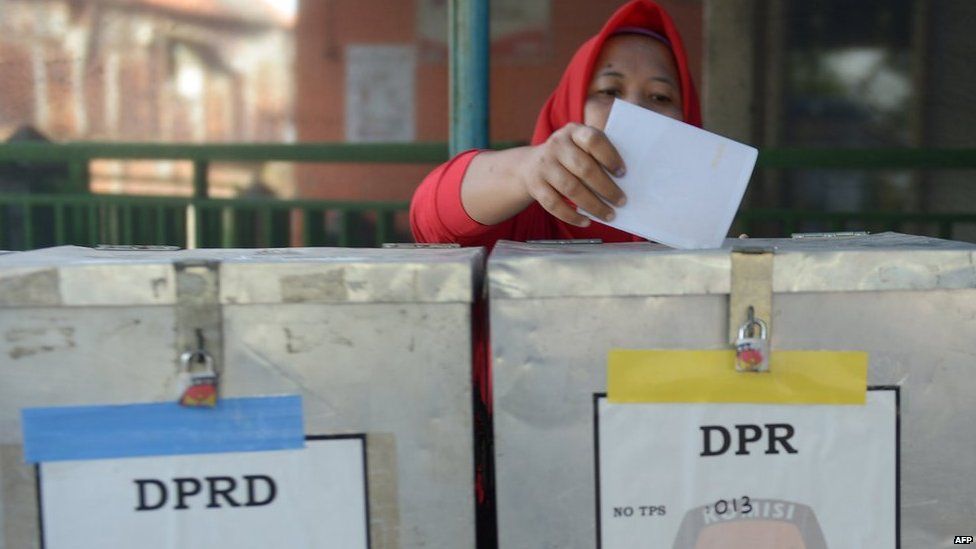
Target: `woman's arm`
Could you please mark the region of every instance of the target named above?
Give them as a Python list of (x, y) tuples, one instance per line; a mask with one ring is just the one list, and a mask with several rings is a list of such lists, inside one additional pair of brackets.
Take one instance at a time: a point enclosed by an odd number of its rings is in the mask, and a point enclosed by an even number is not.
[(512, 238), (510, 220), (536, 200), (551, 214), (569, 224), (586, 227), (590, 221), (565, 202), (567, 198), (587, 211), (609, 220), (613, 209), (596, 196), (598, 195), (619, 206), (623, 204), (623, 194), (607, 175), (605, 169), (622, 175), (623, 165), (616, 150), (600, 130), (578, 124), (570, 124), (557, 131), (543, 144), (500, 151), (466, 151), (434, 169), (416, 190), (410, 208), (411, 229), (417, 242), (455, 242), (464, 245), (477, 245), (502, 238)]
[(584, 227), (591, 221), (565, 202), (566, 197), (582, 209), (608, 221), (613, 218), (613, 209), (598, 197), (618, 206), (624, 204), (624, 195), (608, 176), (606, 170), (622, 176), (623, 163), (614, 147), (600, 130), (580, 124), (568, 124), (551, 135), (547, 141), (538, 145), (498, 151), (485, 151), (472, 158), (461, 184), (461, 201), (464, 209), (471, 218), (484, 225), (495, 225), (511, 218), (537, 200), (545, 210), (566, 223)]

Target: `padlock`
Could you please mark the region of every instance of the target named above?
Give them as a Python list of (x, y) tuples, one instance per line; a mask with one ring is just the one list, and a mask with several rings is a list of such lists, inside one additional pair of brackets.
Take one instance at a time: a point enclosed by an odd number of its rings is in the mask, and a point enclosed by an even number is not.
[[(760, 319), (753, 318), (745, 322), (739, 329), (735, 345), (736, 357), (736, 371), (765, 372), (769, 370), (769, 343), (766, 323)], [(756, 338), (755, 327), (759, 328), (759, 334)]]
[(215, 407), (217, 402), (217, 386), (218, 376), (214, 368), (213, 358), (205, 350), (183, 352), (180, 357), (181, 370), (179, 374), (180, 393), (179, 404), (189, 407)]

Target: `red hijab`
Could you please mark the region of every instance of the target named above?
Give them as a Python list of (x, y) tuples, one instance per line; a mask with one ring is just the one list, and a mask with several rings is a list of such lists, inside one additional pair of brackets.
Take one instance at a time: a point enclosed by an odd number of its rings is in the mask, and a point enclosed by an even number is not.
[(701, 127), (700, 105), (691, 76), (684, 47), (676, 27), (667, 12), (652, 0), (631, 0), (613, 14), (598, 34), (588, 40), (577, 50), (565, 71), (558, 85), (543, 107), (537, 120), (531, 143), (535, 145), (543, 142), (556, 130), (571, 122), (582, 123), (584, 107), (594, 66), (607, 39), (620, 29), (628, 27), (636, 27), (653, 31), (667, 38), (677, 67), (680, 83), (684, 122)]

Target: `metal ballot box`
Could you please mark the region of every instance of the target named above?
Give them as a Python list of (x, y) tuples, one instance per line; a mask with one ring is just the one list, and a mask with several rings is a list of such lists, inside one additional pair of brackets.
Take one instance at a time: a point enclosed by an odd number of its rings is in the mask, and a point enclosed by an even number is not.
[(221, 398), (291, 394), (302, 395), (305, 435), (365, 434), (370, 542), (372, 548), (475, 547), (475, 520), (471, 369), (473, 300), (480, 295), (483, 249), (277, 249), (176, 251), (96, 249), (61, 247), (0, 256), (0, 531), (0, 547), (16, 549), (40, 546), (37, 486), (33, 467), (25, 464), (21, 443), (20, 410), (30, 407), (176, 401), (181, 351), (199, 343), (215, 357)]
[[(681, 251), (650, 243), (561, 245), (502, 242), (494, 248), (488, 263), (493, 384), (494, 437), (498, 534), (500, 549), (536, 547), (593, 548), (597, 537), (594, 441), (594, 394), (607, 392), (607, 358), (609, 349), (728, 349), (732, 246), (771, 251), (771, 337), (773, 350), (855, 350), (869, 353), (868, 384), (900, 387), (900, 547), (923, 548), (950, 546), (955, 535), (969, 534), (976, 511), (976, 480), (971, 465), (976, 446), (976, 269), (976, 245), (922, 237), (887, 233), (870, 236), (727, 240), (724, 249)], [(648, 455), (645, 467), (656, 467), (655, 457)]]

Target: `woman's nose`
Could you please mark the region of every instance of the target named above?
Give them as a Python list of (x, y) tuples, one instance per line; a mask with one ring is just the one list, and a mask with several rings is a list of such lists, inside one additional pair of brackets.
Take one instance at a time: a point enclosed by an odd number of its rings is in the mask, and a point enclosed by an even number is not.
[(642, 99), (641, 94), (633, 93), (629, 93), (631, 94), (626, 94), (623, 98), (623, 100), (634, 105), (642, 107), (647, 108)]
[(633, 93), (629, 94), (626, 94), (622, 99), (627, 102), (640, 107), (650, 110), (654, 110), (654, 106), (643, 94), (637, 93)]

